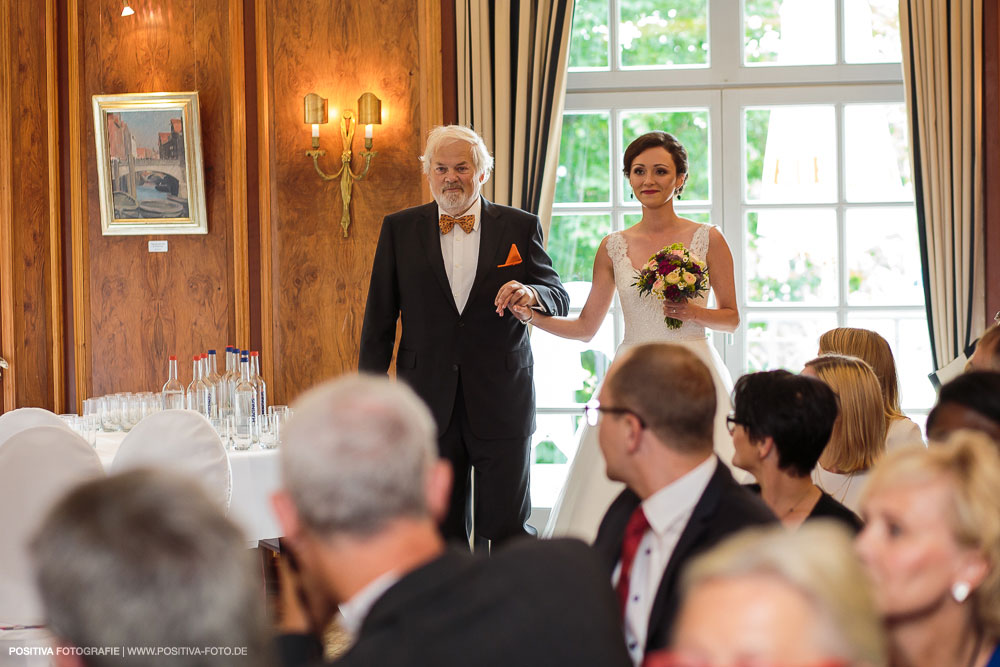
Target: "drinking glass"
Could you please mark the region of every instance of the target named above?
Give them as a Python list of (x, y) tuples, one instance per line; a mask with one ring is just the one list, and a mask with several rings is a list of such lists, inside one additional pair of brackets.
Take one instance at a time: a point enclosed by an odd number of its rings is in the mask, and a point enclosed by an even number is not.
[(121, 407), (121, 416), (122, 430), (128, 432), (142, 419), (142, 397), (138, 394), (125, 393), (122, 398)]
[(284, 430), (287, 419), (291, 416), (291, 411), (287, 405), (273, 405), (268, 407), (269, 424), (271, 429), (271, 447), (277, 447), (281, 444)]
[(102, 429), (106, 432), (112, 432), (121, 430), (120, 415), (120, 397), (116, 394), (108, 394), (102, 398), (101, 419)]
[(160, 410), (161, 407), (158, 395), (151, 392), (143, 392), (139, 394), (140, 400), (140, 420)]

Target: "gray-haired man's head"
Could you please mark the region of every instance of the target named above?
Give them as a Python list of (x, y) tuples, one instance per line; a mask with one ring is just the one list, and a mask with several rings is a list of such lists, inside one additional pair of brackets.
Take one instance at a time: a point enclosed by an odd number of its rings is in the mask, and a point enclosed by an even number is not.
[[(51, 632), (63, 643), (79, 648), (114, 649), (132, 653), (118, 657), (92, 654), (82, 657), (83, 664), (94, 666), (129, 664), (150, 665), (265, 665), (270, 659), (262, 587), (244, 536), (195, 481), (165, 471), (137, 470), (81, 485), (57, 503), (44, 522), (31, 545), (36, 577)], [(152, 655), (132, 655), (140, 649)]]

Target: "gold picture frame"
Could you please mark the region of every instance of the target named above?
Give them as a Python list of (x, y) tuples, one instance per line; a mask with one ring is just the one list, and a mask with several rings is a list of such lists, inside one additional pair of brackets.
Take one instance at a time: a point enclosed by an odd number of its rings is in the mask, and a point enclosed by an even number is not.
[(205, 198), (198, 92), (193, 92), (93, 95), (93, 105), (102, 231), (106, 235), (208, 234)]

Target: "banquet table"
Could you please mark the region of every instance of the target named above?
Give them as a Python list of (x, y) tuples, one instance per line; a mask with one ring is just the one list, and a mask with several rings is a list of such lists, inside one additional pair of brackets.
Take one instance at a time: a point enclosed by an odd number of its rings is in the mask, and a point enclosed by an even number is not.
[[(271, 506), (270, 497), (280, 486), (279, 454), (277, 449), (261, 449), (258, 445), (244, 451), (227, 450), (232, 473), (232, 494), (228, 517), (241, 527), (250, 542), (255, 546), (259, 540), (281, 537), (281, 531)], [(127, 434), (123, 432), (98, 432), (96, 440), (96, 451), (105, 469), (109, 471), (116, 452)]]

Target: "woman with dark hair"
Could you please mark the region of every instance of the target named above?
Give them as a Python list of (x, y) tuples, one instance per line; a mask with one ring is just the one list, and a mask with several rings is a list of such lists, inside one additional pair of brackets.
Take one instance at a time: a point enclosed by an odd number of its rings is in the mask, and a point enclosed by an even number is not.
[[(624, 316), (625, 330), (622, 346), (661, 341), (684, 345), (693, 351), (711, 370), (717, 391), (715, 449), (727, 464), (732, 458), (732, 441), (725, 424), (732, 381), (719, 355), (706, 339), (706, 328), (730, 332), (739, 326), (732, 253), (718, 228), (680, 217), (674, 210), (674, 200), (683, 190), (688, 178), (687, 152), (675, 137), (665, 132), (649, 132), (632, 141), (624, 155), (624, 170), (636, 200), (642, 205), (642, 219), (631, 227), (604, 237), (595, 256), (591, 291), (578, 317), (553, 317), (514, 307), (515, 316), (560, 337), (589, 341), (598, 331), (617, 291)], [(603, 514), (623, 486), (607, 479), (597, 440), (597, 428), (585, 428), (566, 483), (549, 519), (545, 535), (571, 535), (591, 541)], [(653, 296), (641, 296), (634, 286), (638, 266), (646, 265), (650, 257), (665, 247), (679, 241), (695, 256), (706, 263), (717, 305), (709, 308), (707, 295), (681, 303), (657, 301)], [(683, 321), (679, 329), (670, 329), (663, 320), (665, 316)]]
[(831, 388), (819, 379), (778, 370), (744, 375), (737, 380), (734, 392), (734, 415), (728, 419), (735, 449), (733, 464), (753, 474), (758, 483), (748, 487), (760, 494), (764, 501), (787, 528), (798, 528), (804, 521), (820, 518), (831, 518), (839, 521), (856, 534), (862, 527), (860, 519), (850, 510), (834, 499), (813, 483), (811, 474), (830, 438), (838, 414), (837, 399)]
[(970, 429), (983, 432), (1000, 445), (1000, 372), (986, 371), (970, 371), (959, 376), (942, 387), (935, 406), (928, 415), (926, 424), (928, 440), (943, 440), (956, 430), (963, 429)]

